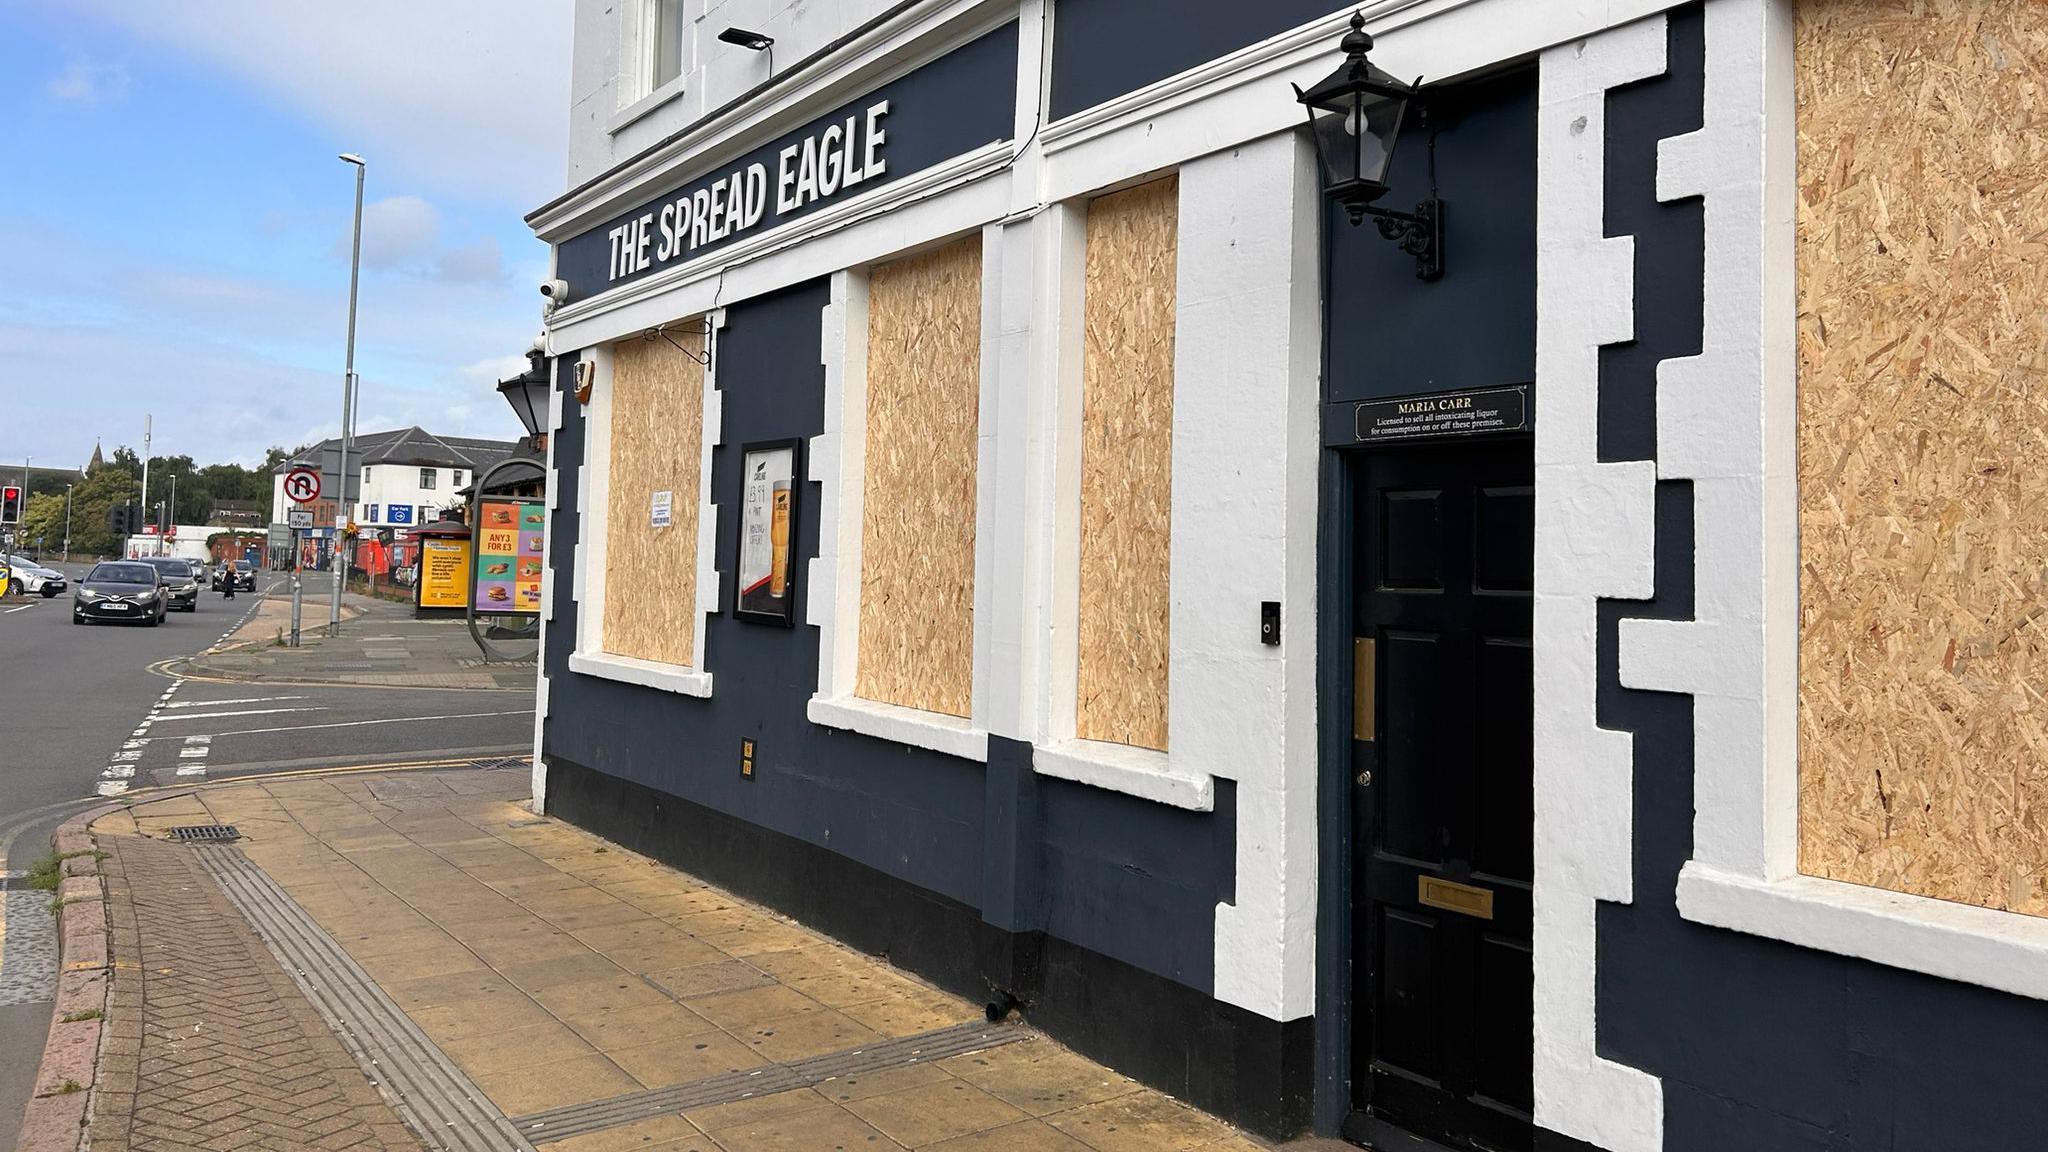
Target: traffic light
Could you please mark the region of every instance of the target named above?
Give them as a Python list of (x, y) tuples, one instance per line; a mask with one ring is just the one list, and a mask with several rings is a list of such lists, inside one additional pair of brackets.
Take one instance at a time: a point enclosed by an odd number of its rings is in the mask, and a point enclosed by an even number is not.
[(107, 524), (109, 532), (118, 538), (124, 538), (132, 533), (133, 528), (131, 507), (124, 504), (110, 506), (107, 515)]
[(15, 485), (0, 486), (0, 524), (16, 524), (20, 522), (22, 507), (22, 487)]

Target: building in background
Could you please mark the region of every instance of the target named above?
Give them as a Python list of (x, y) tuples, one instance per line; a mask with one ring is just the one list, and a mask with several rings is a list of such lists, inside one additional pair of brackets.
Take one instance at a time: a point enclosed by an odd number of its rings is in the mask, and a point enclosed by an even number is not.
[[(460, 493), (477, 475), (514, 452), (516, 442), (434, 435), (416, 426), (358, 436), (353, 443), (350, 462), (355, 496), (348, 517), (363, 532), (376, 534), (385, 544), (406, 545), (414, 527), (437, 520), (445, 510), (462, 505)], [(313, 527), (299, 532), (302, 564), (308, 567), (326, 568), (339, 504), (331, 474), (340, 442), (333, 438), (304, 450), (273, 468), (272, 525), (288, 526), (290, 511), (300, 507), (284, 496), (284, 476), (298, 466), (328, 472), (321, 498), (310, 505)], [(390, 556), (394, 568), (408, 562), (409, 550), (375, 553)]]
[(569, 191), (528, 217), (553, 250), (547, 561), (534, 787), (546, 810), (689, 869), (1036, 1025), (1091, 1056), (1272, 1137), (1312, 1129), (1384, 1148), (1946, 1150), (2035, 1147), (2048, 1127), (2048, 713), (2040, 687), (2048, 422), (2039, 398), (2046, 153), (2027, 124), (2048, 59), (2048, 6), (2023, 0), (1618, 0), (1597, 4), (1488, 0), (1365, 4), (1374, 64), (1427, 82), (1422, 109), (1325, 121), (1328, 148), (1400, 130), (1372, 222), (1331, 201), (1297, 94), (1333, 73), (1352, 10), (1321, 0), (971, 0), (577, 1)]

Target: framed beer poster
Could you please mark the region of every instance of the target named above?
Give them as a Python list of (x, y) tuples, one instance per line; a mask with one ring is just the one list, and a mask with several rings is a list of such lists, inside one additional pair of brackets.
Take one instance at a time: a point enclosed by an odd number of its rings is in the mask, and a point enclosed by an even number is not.
[(737, 571), (734, 618), (791, 627), (795, 624), (797, 483), (801, 439), (750, 443), (742, 446), (742, 487), (738, 520)]

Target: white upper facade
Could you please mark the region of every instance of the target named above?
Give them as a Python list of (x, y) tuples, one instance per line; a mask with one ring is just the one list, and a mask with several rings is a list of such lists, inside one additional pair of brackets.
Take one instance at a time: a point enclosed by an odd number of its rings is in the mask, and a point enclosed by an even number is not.
[[(574, 188), (769, 80), (771, 65), (779, 75), (894, 6), (888, 0), (576, 0), (568, 186)], [(720, 33), (731, 27), (772, 37), (773, 45), (760, 51), (719, 40)]]

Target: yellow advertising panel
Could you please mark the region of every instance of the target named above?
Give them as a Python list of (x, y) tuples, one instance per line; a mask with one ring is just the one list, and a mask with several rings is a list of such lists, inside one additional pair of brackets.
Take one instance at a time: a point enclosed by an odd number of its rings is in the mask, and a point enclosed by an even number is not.
[(456, 539), (424, 538), (422, 542), (419, 605), (424, 608), (466, 608), (470, 566), (468, 541)]

